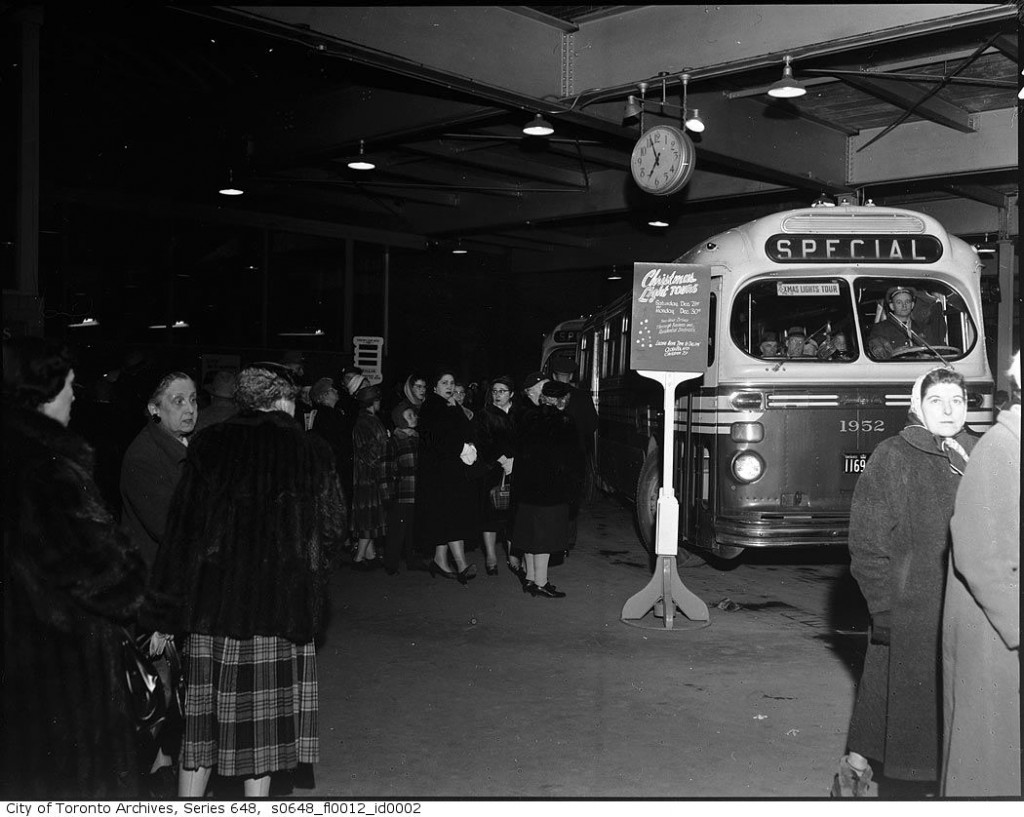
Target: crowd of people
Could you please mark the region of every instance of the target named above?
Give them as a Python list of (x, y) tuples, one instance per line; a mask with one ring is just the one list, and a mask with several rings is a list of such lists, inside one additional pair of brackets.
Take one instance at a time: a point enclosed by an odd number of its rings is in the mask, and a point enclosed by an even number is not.
[[(465, 586), (479, 574), (471, 552), (482, 549), (486, 576), (497, 576), (502, 559), (533, 598), (565, 597), (550, 580), (551, 557), (572, 551), (597, 415), (588, 394), (571, 386), (572, 362), (556, 361), (552, 372), (463, 384), (450, 366), (407, 378), (388, 394), (356, 368), (303, 387), (301, 361), (260, 362), (210, 380), (211, 409), (200, 409), (195, 379), (181, 370), (162, 372), (139, 403), (146, 420), (122, 457), (119, 522), (94, 479), (95, 453), (69, 426), (74, 399), (74, 359), (63, 345), (35, 337), (4, 341), (4, 678), (2, 791), (14, 799), (128, 799), (157, 792), (169, 780), (179, 797), (203, 797), (212, 772), (241, 779), (246, 796), (267, 796), (272, 774), (319, 761), (316, 643), (327, 620), (326, 582), (332, 568), (418, 570)], [(981, 440), (966, 431), (967, 396), (963, 377), (949, 368), (936, 368), (916, 380), (907, 428), (878, 446), (856, 486), (850, 520), (850, 565), (871, 613), (870, 641), (834, 795), (866, 796), (876, 771), (887, 780), (934, 788), (946, 795), (1020, 795), (1019, 610), (1020, 354), (1011, 367), (1016, 399)], [(181, 722), (162, 731), (157, 746), (143, 755), (124, 676), (125, 638), (144, 642), (154, 661), (180, 646), (186, 658)]]

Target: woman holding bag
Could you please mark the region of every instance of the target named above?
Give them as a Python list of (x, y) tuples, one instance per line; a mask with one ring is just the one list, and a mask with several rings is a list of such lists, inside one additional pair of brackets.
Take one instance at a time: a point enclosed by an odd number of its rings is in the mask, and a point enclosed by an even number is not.
[(490, 399), (476, 417), (480, 460), (487, 469), (482, 480), (482, 532), (486, 562), (485, 567), (488, 575), (498, 574), (496, 549), (499, 533), (508, 546), (509, 554), (506, 561), (512, 571), (519, 576), (518, 562), (513, 566), (509, 541), (510, 518), (508, 505), (509, 483), (514, 457), (514, 424), (511, 408), (514, 391), (513, 381), (508, 376), (499, 376), (491, 382)]

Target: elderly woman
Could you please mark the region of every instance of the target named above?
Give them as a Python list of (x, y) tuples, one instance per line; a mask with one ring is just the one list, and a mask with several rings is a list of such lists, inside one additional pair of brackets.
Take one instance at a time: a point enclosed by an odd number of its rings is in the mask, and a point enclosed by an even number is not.
[(162, 376), (147, 401), (147, 416), (149, 420), (130, 445), (122, 462), (120, 486), (122, 501), (122, 522), (141, 552), (150, 570), (163, 537), (170, 501), (179, 480), (186, 456), (189, 436), (196, 426), (199, 413), (195, 383), (190, 376), (179, 371), (173, 371)]
[(526, 412), (517, 428), (515, 474), (512, 489), (515, 518), (513, 532), (514, 541), (525, 555), (525, 573), (523, 590), (535, 597), (560, 598), (566, 595), (548, 581), (548, 567), (551, 554), (564, 552), (569, 534), (570, 508), (578, 499), (583, 483), (584, 455), (573, 420), (565, 411), (569, 396), (569, 384), (557, 381), (548, 381), (543, 385), (540, 405)]
[(179, 765), (179, 797), (202, 797), (214, 766), (220, 775), (242, 777), (245, 796), (267, 796), (271, 773), (318, 761), (319, 746), (316, 726), (318, 695), (314, 641), (324, 613), (328, 555), (343, 540), (346, 520), (331, 449), (316, 435), (306, 434), (293, 418), (297, 387), (291, 371), (274, 363), (259, 363), (240, 372), (235, 392), (240, 414), (201, 433), (190, 446), (184, 472), (172, 502), (165, 539), (156, 560), (144, 622), (162, 632), (184, 632), (187, 667), (184, 737)]
[(870, 641), (847, 738), (848, 754), (843, 757), (833, 785), (832, 796), (866, 796), (873, 772), (868, 760), (873, 760), (894, 788), (889, 794), (920, 796), (938, 780), (940, 737), (940, 632), (950, 539), (949, 525), (959, 484), (976, 439), (964, 430), (967, 406), (963, 376), (950, 369), (939, 367), (918, 378), (912, 389), (909, 422), (900, 434), (882, 441), (872, 454), (856, 485), (851, 506), (849, 545), (852, 572), (867, 603), (871, 619)]
[[(478, 439), (479, 461), (486, 470), (481, 481), (483, 495), (482, 502), (483, 509), (481, 526), (485, 551), (486, 571), (488, 575), (497, 575), (497, 541), (499, 532), (507, 542), (509, 538), (509, 508), (496, 508), (490, 501), (491, 491), (500, 485), (503, 479), (507, 480), (512, 472), (514, 457), (514, 424), (511, 412), (512, 398), (514, 391), (513, 381), (508, 376), (499, 376), (491, 382), (490, 399), (476, 416)], [(519, 576), (520, 568), (520, 559), (509, 552), (507, 563), (511, 571)]]
[(1021, 797), (1020, 604), (1020, 455), (1021, 448), (1020, 353), (1016, 353), (1010, 371), (1015, 386), (1014, 403), (998, 415), (996, 424), (977, 443), (959, 489), (951, 522), (952, 548), (945, 604), (942, 646), (945, 749), (943, 755), (943, 796), (970, 797)]
[[(421, 550), (434, 549), (430, 569), (432, 577), (438, 574), (465, 584), (476, 575), (475, 565), (468, 564), (465, 557), (465, 541), (479, 536), (479, 488), (477, 484), (475, 428), (454, 399), (455, 378), (450, 370), (442, 369), (432, 379), (433, 387), (420, 409), (419, 422), (420, 447), (416, 483), (416, 536)], [(449, 557), (456, 563), (453, 571)]]
[(4, 677), (0, 790), (7, 799), (127, 800), (138, 796), (136, 746), (131, 705), (124, 679), (122, 653), (123, 627), (134, 620), (144, 593), (145, 567), (141, 556), (128, 537), (117, 528), (93, 479), (93, 452), (85, 442), (67, 429), (74, 399), (72, 362), (65, 348), (33, 337), (3, 342), (4, 557), (3, 561)]
[(381, 564), (376, 551), (376, 541), (386, 534), (386, 498), (382, 492), (386, 482), (386, 458), (388, 434), (378, 416), (381, 404), (380, 390), (376, 386), (368, 385), (356, 392), (355, 397), (361, 408), (352, 433), (354, 469), (351, 522), (352, 532), (357, 541), (357, 549), (353, 562), (355, 569), (368, 570)]

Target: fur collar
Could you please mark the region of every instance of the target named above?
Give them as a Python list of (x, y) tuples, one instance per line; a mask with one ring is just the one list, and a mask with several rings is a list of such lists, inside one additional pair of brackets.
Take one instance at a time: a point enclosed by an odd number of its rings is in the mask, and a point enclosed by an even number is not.
[(23, 408), (4, 402), (3, 415), (5, 446), (10, 452), (6, 454), (21, 460), (46, 451), (70, 459), (91, 473), (94, 465), (94, 450), (80, 437), (56, 421), (38, 411)]

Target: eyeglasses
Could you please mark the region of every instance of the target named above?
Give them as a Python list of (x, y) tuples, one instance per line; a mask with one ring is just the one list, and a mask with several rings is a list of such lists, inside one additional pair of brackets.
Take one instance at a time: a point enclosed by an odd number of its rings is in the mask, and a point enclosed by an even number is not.
[(510, 393), (509, 389), (503, 388), (492, 388), (492, 394), (505, 394)]

